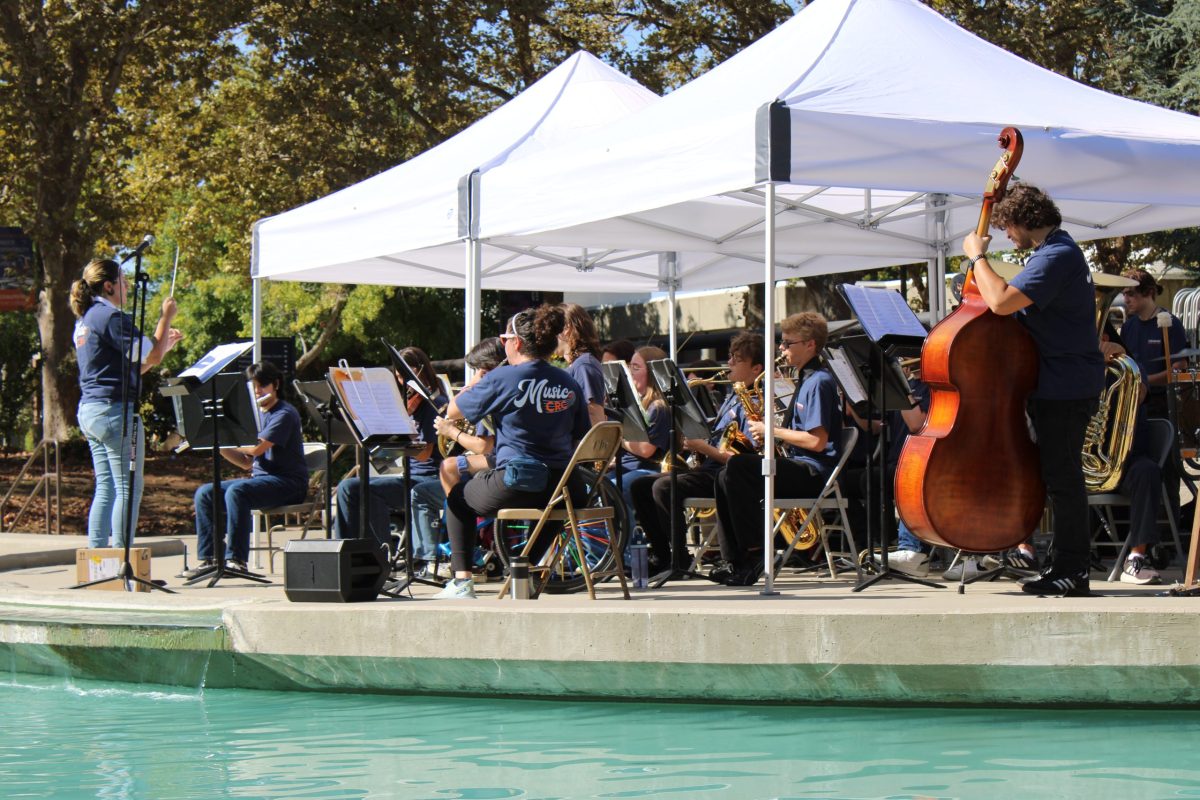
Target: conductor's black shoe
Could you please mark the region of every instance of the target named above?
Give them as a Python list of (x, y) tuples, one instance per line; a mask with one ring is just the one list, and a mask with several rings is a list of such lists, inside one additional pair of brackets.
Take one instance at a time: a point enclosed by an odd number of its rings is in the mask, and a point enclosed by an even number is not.
[(216, 562), (211, 559), (207, 559), (200, 562), (194, 567), (180, 573), (178, 577), (188, 580), (199, 576), (216, 568)]
[(1023, 583), (1022, 588), (1024, 592), (1039, 595), (1056, 595), (1066, 597), (1086, 597), (1091, 595), (1088, 572), (1084, 569), (1067, 570), (1052, 568), (1034, 580)]

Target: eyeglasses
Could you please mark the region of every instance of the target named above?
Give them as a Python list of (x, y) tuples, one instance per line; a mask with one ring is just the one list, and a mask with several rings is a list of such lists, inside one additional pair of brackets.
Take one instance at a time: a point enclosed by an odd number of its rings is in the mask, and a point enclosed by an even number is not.
[(781, 339), (780, 344), (780, 349), (787, 349), (794, 345), (798, 344), (802, 344), (813, 340), (797, 339), (795, 340)]

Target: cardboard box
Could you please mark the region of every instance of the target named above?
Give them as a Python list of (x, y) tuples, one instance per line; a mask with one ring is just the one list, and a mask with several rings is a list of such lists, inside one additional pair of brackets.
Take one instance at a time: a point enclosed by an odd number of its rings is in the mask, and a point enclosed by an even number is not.
[[(124, 556), (124, 548), (103, 548), (93, 549), (81, 548), (76, 551), (77, 584), (117, 575)], [(130, 547), (130, 563), (136, 577), (149, 581), (151, 577), (151, 552), (149, 547)], [(115, 580), (87, 588), (114, 591), (125, 591), (124, 581)], [(134, 583), (135, 591), (148, 592), (150, 588)]]

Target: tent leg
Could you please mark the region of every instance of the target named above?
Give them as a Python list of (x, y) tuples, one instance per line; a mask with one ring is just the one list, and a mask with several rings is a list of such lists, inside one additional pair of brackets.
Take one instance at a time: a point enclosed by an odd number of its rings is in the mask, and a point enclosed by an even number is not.
[[(774, 431), (770, 409), (774, 409), (773, 392), (773, 374), (769, 373), (763, 384), (762, 408), (767, 410), (763, 454), (762, 470), (764, 483), (763, 553), (765, 585), (761, 595), (774, 595), (774, 557), (773, 553), (774, 531), (773, 520), (775, 463), (774, 448)], [(769, 182), (765, 184), (764, 229), (765, 233), (764, 252), (764, 330), (763, 339), (767, 369), (773, 370), (774, 331), (775, 315), (774, 305), (775, 261), (775, 185)]]

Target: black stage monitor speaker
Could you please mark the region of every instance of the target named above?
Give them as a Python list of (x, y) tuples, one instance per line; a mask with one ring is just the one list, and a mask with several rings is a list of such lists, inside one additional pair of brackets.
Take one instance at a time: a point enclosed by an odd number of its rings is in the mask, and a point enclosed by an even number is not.
[(285, 594), (290, 602), (359, 602), (376, 600), (388, 576), (388, 566), (384, 550), (373, 540), (354, 539), (338, 540), (292, 540), (286, 545), (284, 562), (285, 574)]

